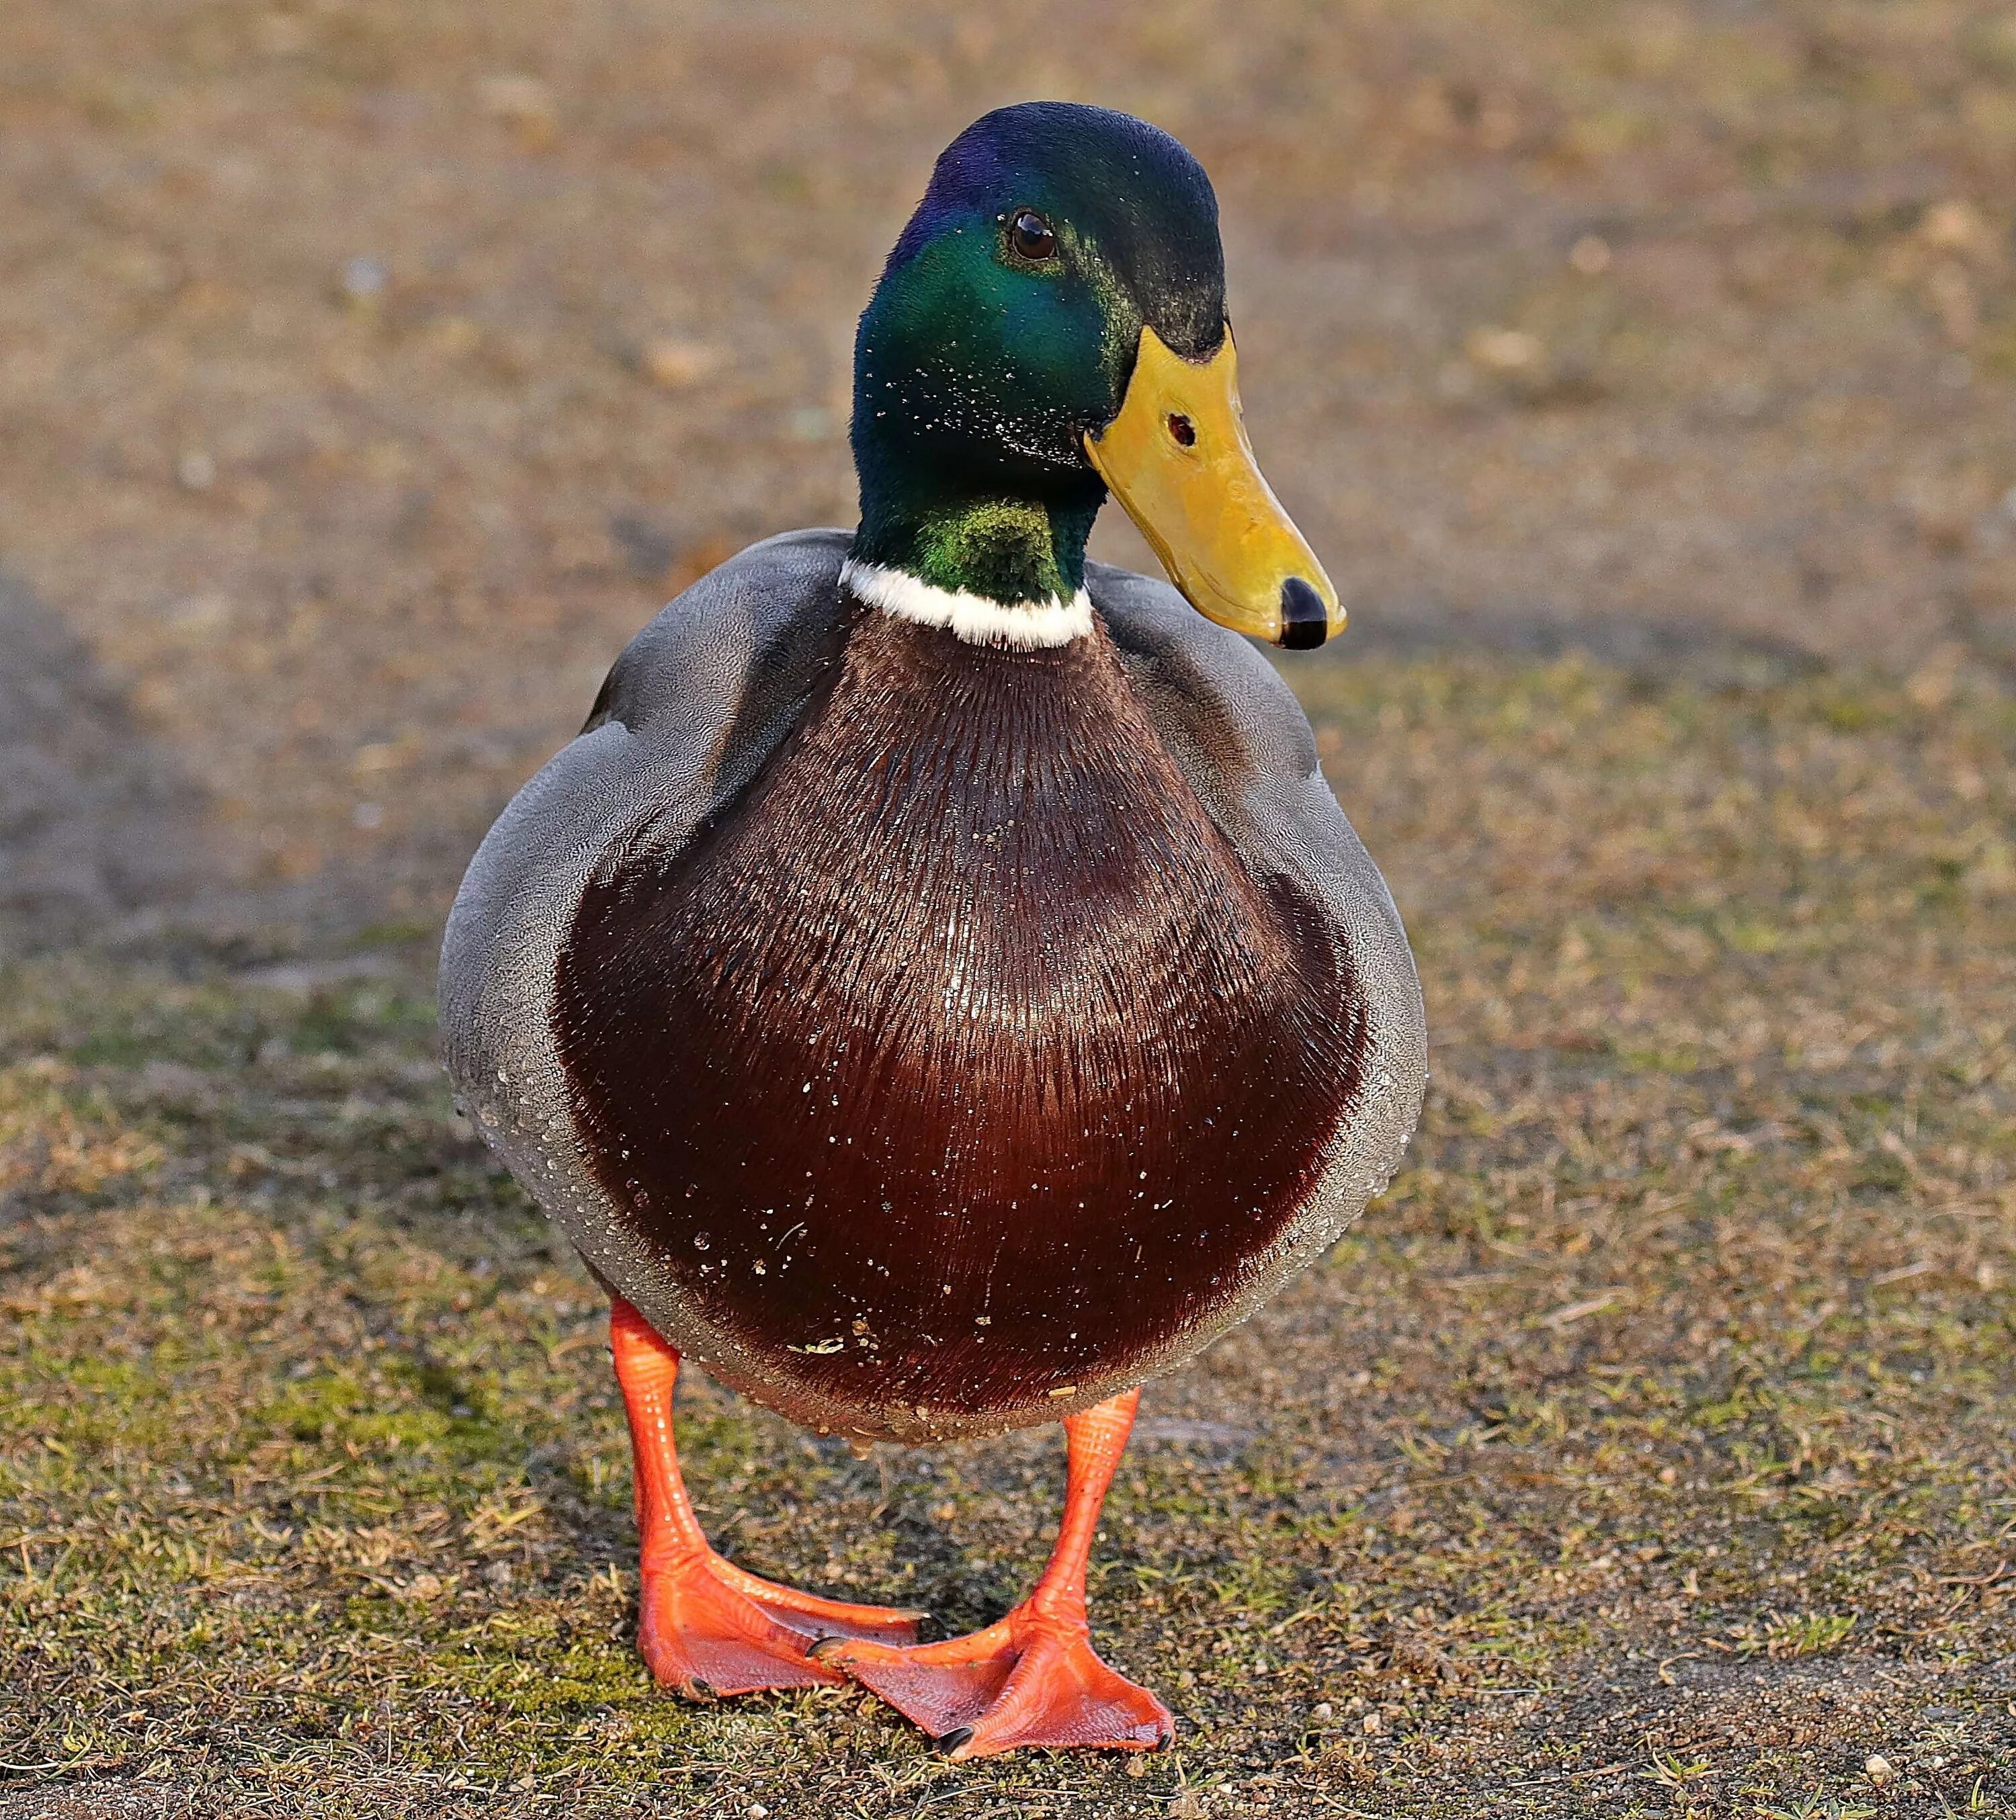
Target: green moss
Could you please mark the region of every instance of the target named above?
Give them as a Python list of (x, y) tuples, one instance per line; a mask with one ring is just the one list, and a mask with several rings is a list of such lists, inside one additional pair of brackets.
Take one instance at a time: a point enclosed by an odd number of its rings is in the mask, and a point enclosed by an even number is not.
[[(1100, 1642), (1179, 1709), (1179, 1751), (1145, 1770), (1078, 1757), (955, 1769), (884, 1712), (829, 1692), (686, 1709), (656, 1692), (634, 1653), (628, 1447), (603, 1356), (601, 1300), (520, 1194), (452, 1121), (430, 1057), (421, 969), (309, 999), (234, 980), (58, 960), (13, 969), (0, 1012), (0, 1182), (28, 1214), (0, 1227), (0, 1653), (27, 1666), (0, 1706), (5, 1760), (325, 1791), (452, 1768), (487, 1801), (549, 1788), (596, 1813), (649, 1802), (733, 1815), (873, 1789), (866, 1812), (1130, 1811), (1226, 1777), (1286, 1811), (1452, 1815), (1571, 1790), (1673, 1811), (1654, 1761), (1695, 1762), (1687, 1714), (1712, 1711), (1757, 1800), (1829, 1769), (1768, 1740), (1802, 1726), (1844, 1762), (1935, 1704), (1982, 1714), (2007, 1633), (1979, 1579), (2016, 1509), (2003, 1437), (2016, 1414), (2016, 1263), (2003, 1212), (2016, 1158), (2006, 1024), (2016, 902), (1921, 883), (2007, 799), (1955, 797), (1940, 780), (2001, 737), (2003, 708), (1964, 690), (1937, 717), (1881, 689), (1850, 731), (1827, 691), (1805, 681), (1724, 692), (1648, 687), (1586, 663), (1504, 673), (1456, 661), (1300, 670), (1347, 804), (1390, 870), (1422, 955), (1436, 1043), (1436, 1083), (1406, 1170), (1323, 1267), (1146, 1403), (1149, 1419), (1108, 1505), (1093, 1590)], [(839, 1593), (927, 1599), (955, 1624), (998, 1616), (1041, 1564), (1060, 1478), (1053, 1437), (861, 1462), (689, 1377), (679, 1418), (690, 1483), (710, 1528), (753, 1569)], [(2006, 1775), (1974, 1732), (1941, 1753)], [(1797, 1690), (1853, 1684), (1861, 1705), (1821, 1707)]]

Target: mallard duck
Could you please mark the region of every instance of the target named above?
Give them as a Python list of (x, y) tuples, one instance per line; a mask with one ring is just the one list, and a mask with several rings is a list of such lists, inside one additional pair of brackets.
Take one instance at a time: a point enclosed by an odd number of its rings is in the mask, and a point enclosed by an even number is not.
[[(610, 1293), (611, 1347), (634, 1444), (643, 1654), (659, 1682), (691, 1696), (858, 1681), (966, 1758), (1030, 1745), (1154, 1748), (1172, 1735), (1168, 1709), (1094, 1653), (1084, 1588), (1093, 1533), (1145, 1380), (1183, 1365), (1317, 1257), (1391, 1177), (1417, 1117), (1425, 1077), (1424, 1009), (1405, 933), (1387, 887), (1326, 786), (1304, 714), (1251, 638), (1294, 649), (1319, 645), (1345, 621), (1331, 582), (1262, 478), (1242, 425), (1214, 191), (1178, 142), (1134, 117), (1088, 106), (1040, 103), (989, 113), (945, 149), (859, 321), (851, 438), (862, 491), (859, 527), (774, 536), (725, 563), (674, 599), (619, 657), (581, 732), (511, 801), (472, 861), (447, 928), (439, 993), (447, 1064), (465, 1109)], [(754, 1577), (711, 1549), (682, 1486), (671, 1397), (681, 1360), (823, 1436), (927, 1444), (1062, 1420), (1068, 1449), (1064, 1513), (1053, 1554), (1026, 1601), (973, 1636), (919, 1646), (916, 1612), (818, 1597)], [(1086, 559), (1086, 538), (1109, 493), (1139, 525), (1175, 585)]]

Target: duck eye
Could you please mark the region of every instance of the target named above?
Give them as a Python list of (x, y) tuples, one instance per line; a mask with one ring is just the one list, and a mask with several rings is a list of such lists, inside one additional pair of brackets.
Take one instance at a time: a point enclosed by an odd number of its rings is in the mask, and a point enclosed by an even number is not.
[(1049, 259), (1056, 251), (1057, 239), (1053, 228), (1044, 217), (1031, 210), (1021, 210), (1013, 217), (1010, 232), (1010, 243), (1017, 256), (1033, 262)]

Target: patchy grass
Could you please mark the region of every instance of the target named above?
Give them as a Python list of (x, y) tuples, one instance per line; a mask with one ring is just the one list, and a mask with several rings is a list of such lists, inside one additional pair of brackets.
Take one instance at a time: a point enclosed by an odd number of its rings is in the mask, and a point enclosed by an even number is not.
[[(0, 103), (24, 153), (2, 159), (0, 718), (36, 757), (0, 822), (0, 937), (153, 908), (121, 947), (0, 971), (0, 1820), (49, 1782), (218, 1814), (1708, 1814), (1816, 1820), (2005, 1810), (2012, 1803), (2011, 1110), (2016, 360), (2016, 41), (2005, 8), (1959, 0), (1586, 6), (1447, 0), (1291, 5), (664, 7), (103, 3), (0, 8)], [(1145, 1764), (1057, 1758), (955, 1770), (880, 1710), (830, 1694), (687, 1711), (652, 1692), (631, 1651), (627, 1460), (592, 1289), (451, 1116), (432, 1060), (427, 946), (458, 869), (505, 793), (579, 718), (610, 656), (673, 588), (755, 535), (852, 516), (844, 383), (852, 317), (940, 146), (985, 106), (1042, 92), (1139, 110), (1191, 142), (1219, 187), (1257, 441), (1273, 477), (1346, 586), (1357, 627), (1342, 664), (1300, 663), (1334, 775), (1409, 912), (1432, 1006), (1438, 1078), (1409, 1174), (1334, 1257), (1191, 1373), (1155, 1387), (1103, 1534), (1101, 1638), (1180, 1710), (1178, 1750)], [(988, 1617), (1027, 1584), (1057, 1506), (1055, 1437), (858, 1463), (692, 1382), (682, 1421), (708, 1519), (737, 1556), (780, 1576)], [(1435, 646), (1513, 652), (1514, 664), (1391, 659)], [(1645, 672), (1532, 660), (1573, 641)], [(1895, 664), (1909, 682), (1870, 685), (1834, 663)]]
[[(592, 1286), (455, 1117), (433, 1061), (425, 952), (250, 970), (71, 955), (13, 967), (0, 1010), (0, 1777), (158, 1787), (164, 1812), (968, 1815), (1949, 1814), (2015, 1800), (2016, 1387), (2016, 830), (2007, 762), (2016, 707), (1964, 671), (1916, 689), (1825, 677), (1712, 691), (1571, 663), (1509, 670), (1445, 660), (1301, 668), (1330, 776), (1390, 872), (1415, 935), (1431, 1002), (1436, 1077), (1424, 1128), (1393, 1192), (1318, 1268), (1187, 1374), (1156, 1386), (1107, 1514), (1093, 1597), (1101, 1640), (1178, 1710), (1177, 1748), (1152, 1761), (1046, 1756), (954, 1767), (864, 1696), (827, 1692), (686, 1708), (653, 1689), (629, 1646), (635, 1586), (627, 1453)], [(962, 1627), (1004, 1610), (1039, 1564), (1057, 1499), (1054, 1436), (859, 1462), (687, 1376), (682, 1437), (707, 1520), (737, 1559), (794, 1581), (930, 1606)]]

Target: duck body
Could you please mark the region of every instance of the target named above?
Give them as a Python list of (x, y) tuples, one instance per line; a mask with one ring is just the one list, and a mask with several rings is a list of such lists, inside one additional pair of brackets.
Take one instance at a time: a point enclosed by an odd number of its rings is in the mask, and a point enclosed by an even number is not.
[[(862, 508), (857, 529), (775, 537), (720, 566), (664, 609), (617, 662), (584, 730), (512, 800), (472, 861), (448, 925), (439, 987), (445, 1054), (463, 1106), (610, 1293), (610, 1353), (632, 1437), (639, 1545), (638, 1647), (658, 1682), (689, 1697), (855, 1682), (962, 1758), (1037, 1746), (1153, 1750), (1174, 1734), (1170, 1710), (1093, 1649), (1085, 1588), (1098, 1519), (1148, 1378), (1182, 1364), (1316, 1257), (1391, 1177), (1417, 1115), (1426, 1076), (1423, 1002), (1393, 900), (1330, 793), (1294, 697), (1243, 635), (1304, 649), (1342, 628), (1337, 592), (1261, 474), (1243, 424), (1215, 195), (1196, 159), (1147, 122), (1082, 105), (1031, 102), (983, 116), (946, 147), (859, 320), (850, 433)], [(802, 1424), (860, 1441), (938, 1441), (1061, 1420), (1067, 1451), (1064, 1511), (1049, 1559), (1025, 1599), (969, 1636), (920, 1643), (920, 1613), (801, 1590), (756, 1576), (711, 1548), (683, 1484), (672, 1409), (682, 1358)], [(1087, 561), (1086, 538), (1110, 497), (1143, 531), (1174, 586)]]
[(441, 977), (449, 1070), (479, 1125), (609, 1288), (722, 1381), (819, 1431), (917, 1442), (985, 1433), (1070, 1415), (1191, 1357), (1327, 1246), (1391, 1176), (1417, 1113), (1425, 1074), (1424, 1020), (1406, 941), (1387, 889), (1322, 779), (1306, 720), (1266, 660), (1158, 581), (1089, 563), (1085, 633), (1035, 649), (974, 642), (869, 605), (844, 579), (848, 534), (800, 532), (754, 546), (693, 585), (640, 635), (615, 667), (587, 728), (513, 802), (473, 862), (451, 920)]

